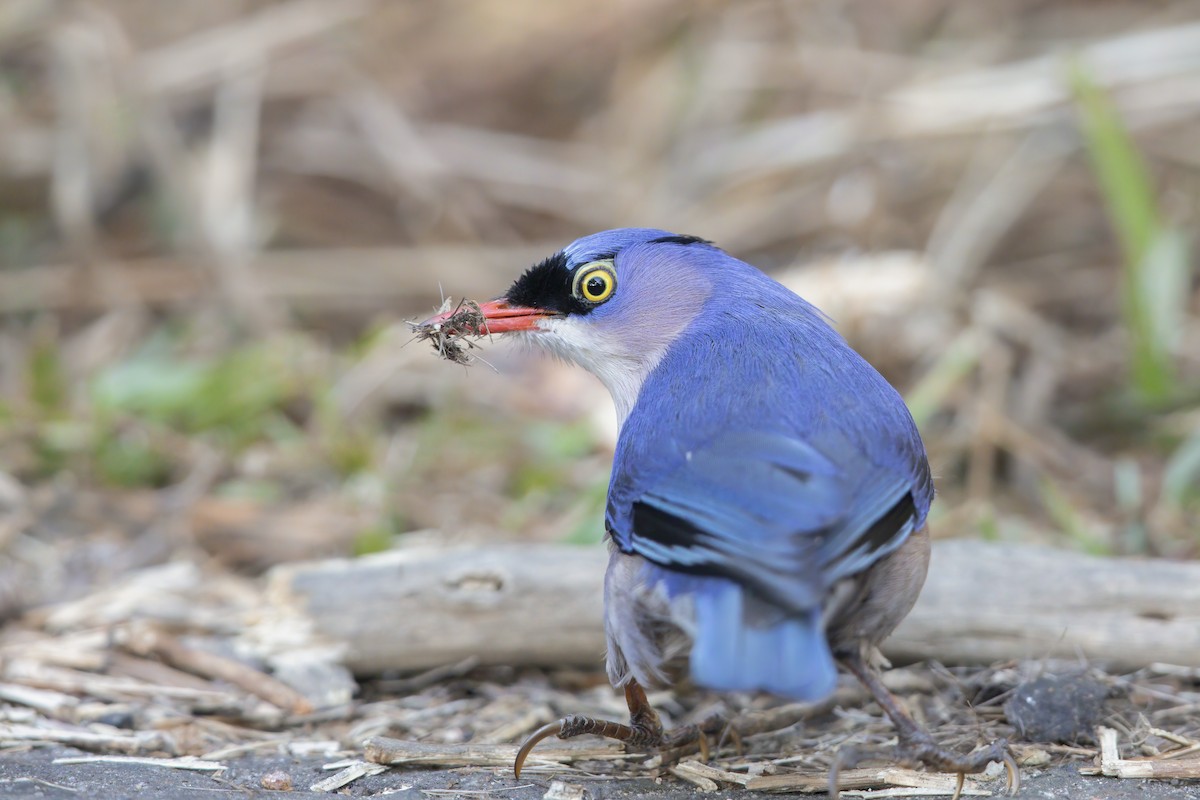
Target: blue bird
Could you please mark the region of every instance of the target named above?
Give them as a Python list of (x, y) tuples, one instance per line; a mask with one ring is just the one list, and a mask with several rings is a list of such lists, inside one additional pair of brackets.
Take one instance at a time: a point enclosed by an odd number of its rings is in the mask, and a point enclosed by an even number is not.
[[(938, 746), (884, 688), (875, 669), (877, 646), (910, 611), (925, 580), (930, 548), (926, 523), (934, 492), (924, 446), (900, 395), (829, 326), (820, 311), (754, 267), (700, 238), (632, 227), (586, 236), (526, 271), (502, 297), (479, 306), (482, 319), (447, 333), (514, 333), (594, 373), (612, 395), (620, 426), (605, 516), (610, 559), (605, 581), (607, 672), (614, 686), (624, 687), (631, 717), (628, 725), (572, 715), (533, 734), (519, 751), (515, 771), (541, 738), (596, 733), (642, 747), (675, 747), (705, 735), (698, 727), (665, 732), (642, 688), (669, 685), (685, 660), (695, 683), (718, 691), (762, 690), (802, 701), (819, 701), (834, 692), (838, 663), (861, 680), (899, 729), (902, 756), (960, 775), (982, 771), (990, 761), (1004, 761), (1014, 784), (1017, 771), (1003, 741), (963, 758)], [(424, 323), (452, 326), (462, 318), (449, 311)]]

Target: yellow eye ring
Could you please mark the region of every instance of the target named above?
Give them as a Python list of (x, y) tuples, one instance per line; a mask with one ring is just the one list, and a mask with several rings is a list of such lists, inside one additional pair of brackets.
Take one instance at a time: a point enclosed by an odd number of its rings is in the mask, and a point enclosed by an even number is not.
[(577, 298), (591, 304), (603, 303), (611, 297), (616, 287), (616, 275), (610, 262), (597, 262), (579, 270), (574, 283), (574, 293)]

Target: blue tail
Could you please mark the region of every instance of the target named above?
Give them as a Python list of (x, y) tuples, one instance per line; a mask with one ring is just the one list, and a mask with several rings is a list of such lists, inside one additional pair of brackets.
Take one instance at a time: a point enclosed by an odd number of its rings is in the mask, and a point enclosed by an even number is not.
[(820, 610), (815, 610), (804, 616), (787, 618), (770, 627), (754, 627), (744, 619), (744, 596), (740, 587), (729, 585), (711, 585), (694, 594), (696, 621), (695, 638), (691, 653), (691, 673), (696, 683), (707, 688), (728, 691), (762, 690), (803, 701), (817, 701), (831, 694), (836, 685), (837, 673), (820, 621)]

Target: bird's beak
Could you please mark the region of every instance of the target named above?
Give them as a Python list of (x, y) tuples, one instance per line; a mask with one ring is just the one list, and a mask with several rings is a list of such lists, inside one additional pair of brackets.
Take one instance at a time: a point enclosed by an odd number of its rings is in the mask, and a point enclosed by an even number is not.
[(455, 333), (469, 335), (484, 335), (536, 330), (538, 321), (547, 318), (557, 316), (555, 312), (529, 307), (510, 305), (505, 298), (498, 298), (478, 305), (477, 312), (475, 306), (461, 305), (454, 309), (440, 313), (421, 323), (421, 328), (442, 325), (447, 333)]

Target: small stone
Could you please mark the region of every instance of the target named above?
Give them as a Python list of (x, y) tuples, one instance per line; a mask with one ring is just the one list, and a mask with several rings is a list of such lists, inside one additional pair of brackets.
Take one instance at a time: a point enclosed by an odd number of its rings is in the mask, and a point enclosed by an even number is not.
[(276, 791), (291, 791), (293, 788), (293, 782), (291, 776), (286, 772), (280, 769), (276, 769), (264, 774), (259, 781), (264, 789)]
[(1084, 674), (1063, 676), (1045, 676), (1018, 686), (1004, 705), (1005, 716), (1014, 727), (1020, 739), (1031, 742), (1073, 744), (1094, 741), (1094, 728), (1103, 719), (1105, 702), (1111, 693), (1107, 685)]
[(552, 781), (546, 792), (543, 796), (543, 800), (587, 800), (589, 797), (587, 790), (581, 785), (556, 780)]

